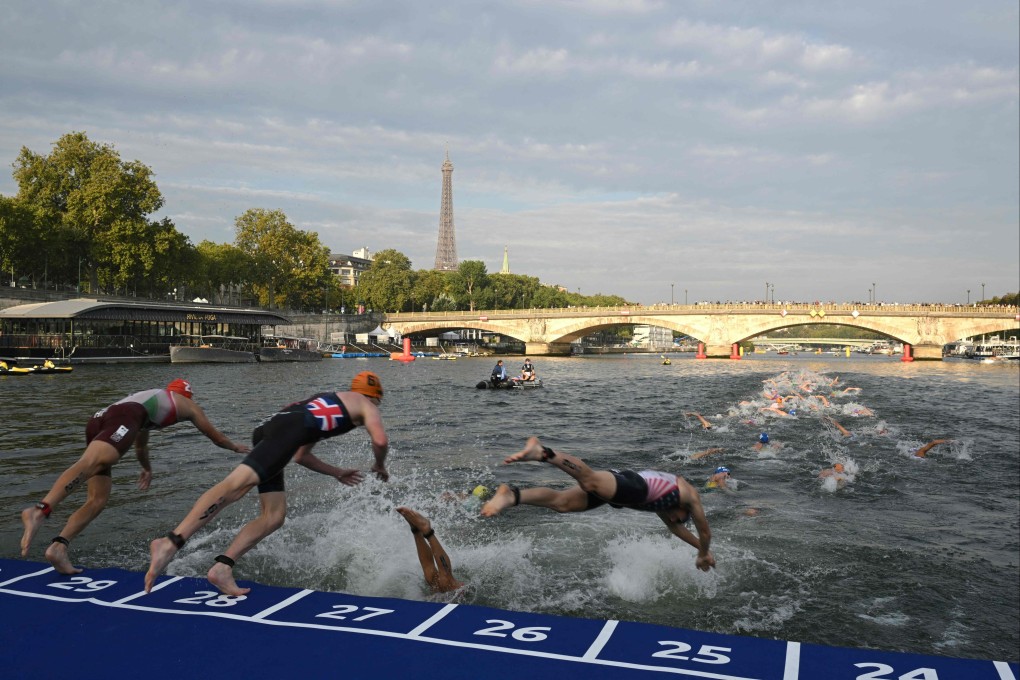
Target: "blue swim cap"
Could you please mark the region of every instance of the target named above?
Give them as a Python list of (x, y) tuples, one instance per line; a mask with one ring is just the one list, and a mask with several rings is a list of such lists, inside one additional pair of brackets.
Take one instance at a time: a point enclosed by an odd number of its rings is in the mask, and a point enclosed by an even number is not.
[(789, 412), (789, 415), (794, 416), (796, 415), (796, 411), (795, 409), (791, 409)]
[(730, 469), (724, 466), (721, 466), (716, 468), (715, 473), (730, 473)]
[(770, 440), (768, 435), (766, 432), (762, 432), (759, 437), (759, 442), (764, 443), (769, 443)]

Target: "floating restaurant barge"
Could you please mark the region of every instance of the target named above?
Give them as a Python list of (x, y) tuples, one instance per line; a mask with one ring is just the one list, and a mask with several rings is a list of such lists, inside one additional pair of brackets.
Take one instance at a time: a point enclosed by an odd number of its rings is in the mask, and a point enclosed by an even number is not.
[(47, 358), (75, 363), (170, 362), (171, 347), (191, 344), (194, 337), (230, 337), (234, 343), (256, 353), (264, 343), (263, 328), (290, 323), (290, 319), (272, 312), (256, 309), (215, 307), (203, 304), (113, 301), (80, 298), (68, 300), (20, 305), (0, 310), (0, 358), (40, 362)]

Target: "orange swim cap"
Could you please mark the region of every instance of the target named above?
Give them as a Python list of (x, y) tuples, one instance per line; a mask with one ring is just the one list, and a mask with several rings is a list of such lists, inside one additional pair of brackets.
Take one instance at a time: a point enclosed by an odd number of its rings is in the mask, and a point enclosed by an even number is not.
[(368, 371), (363, 371), (356, 375), (351, 382), (350, 391), (358, 392), (369, 398), (382, 399), (383, 395), (383, 390), (380, 379), (375, 373)]
[(192, 399), (193, 395), (189, 382), (183, 379), (178, 378), (169, 383), (166, 388), (168, 391), (175, 392), (189, 399)]
[(843, 472), (844, 468), (843, 464), (837, 462), (834, 466), (834, 470), (837, 472)]

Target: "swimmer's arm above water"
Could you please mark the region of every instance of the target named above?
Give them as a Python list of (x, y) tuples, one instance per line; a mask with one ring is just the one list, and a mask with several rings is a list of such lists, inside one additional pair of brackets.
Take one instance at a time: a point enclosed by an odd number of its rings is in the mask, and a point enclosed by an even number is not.
[(310, 452), (315, 444), (305, 444), (298, 449), (293, 458), (295, 462), (315, 472), (329, 476), (346, 485), (352, 486), (360, 483), (363, 479), (362, 473), (356, 469), (339, 468), (323, 461)]

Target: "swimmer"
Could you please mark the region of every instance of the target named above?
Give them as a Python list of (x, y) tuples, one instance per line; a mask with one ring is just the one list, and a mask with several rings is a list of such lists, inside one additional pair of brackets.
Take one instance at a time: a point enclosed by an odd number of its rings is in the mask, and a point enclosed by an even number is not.
[(823, 469), (818, 473), (818, 478), (824, 480), (831, 478), (835, 480), (836, 488), (843, 488), (848, 481), (848, 476), (842, 463), (836, 463), (830, 468)]
[(466, 492), (459, 492), (445, 491), (441, 494), (440, 499), (446, 502), (452, 502), (456, 501), (461, 502), (464, 508), (472, 513), (477, 512), (480, 508), (481, 504), (491, 498), (494, 492), (484, 485), (477, 485), (470, 493)]
[(423, 573), (426, 582), (433, 593), (445, 593), (460, 589), (464, 584), (456, 579), (453, 574), (451, 560), (436, 536), (429, 519), (409, 507), (399, 507), (395, 510), (403, 516), (410, 526), (414, 539), (418, 557)]
[(73, 565), (68, 554), (69, 542), (79, 535), (107, 506), (112, 488), (112, 468), (121, 461), (133, 444), (136, 457), (142, 469), (136, 487), (144, 492), (149, 489), (153, 476), (150, 462), (149, 441), (150, 432), (188, 421), (217, 446), (238, 453), (247, 453), (250, 449), (245, 445), (235, 443), (212, 424), (201, 407), (194, 401), (191, 384), (180, 378), (172, 381), (164, 388), (146, 390), (132, 394), (96, 412), (85, 427), (86, 447), (80, 458), (60, 475), (47, 494), (39, 502), (21, 512), (24, 531), (21, 541), (21, 556), (26, 556), (36, 533), (50, 513), (75, 490), (84, 486), (87, 494), (86, 502), (69, 516), (62, 530), (52, 540), (44, 555), (58, 573), (71, 575), (83, 571)]
[(253, 450), (226, 477), (201, 495), (181, 522), (164, 536), (150, 542), (150, 565), (144, 579), (146, 593), (151, 592), (157, 578), (189, 538), (210, 522), (226, 507), (242, 498), (253, 488), (258, 487), (260, 514), (242, 527), (224, 553), (215, 557), (207, 575), (209, 582), (225, 595), (245, 595), (250, 589), (237, 586), (233, 573), (235, 562), (284, 524), (287, 507), (284, 474), (284, 469), (292, 461), (347, 486), (356, 486), (365, 479), (361, 470), (336, 467), (318, 458), (311, 451), (320, 440), (340, 436), (362, 426), (369, 434), (374, 461), (371, 469), (381, 481), (388, 481), (389, 474), (385, 467), (389, 444), (379, 409), (383, 394), (380, 377), (369, 371), (363, 371), (354, 377), (348, 391), (319, 393), (283, 407), (253, 431)]
[(925, 457), (928, 452), (937, 445), (950, 442), (952, 440), (942, 439), (936, 439), (926, 444), (915, 451), (914, 454), (917, 457), (921, 458)]
[(778, 447), (778, 445), (772, 442), (767, 432), (762, 432), (759, 436), (758, 441), (754, 444), (753, 448), (757, 451), (761, 451), (765, 446), (774, 447)]
[(834, 476), (838, 478), (845, 475), (844, 471), (845, 469), (843, 463), (837, 463), (832, 467), (821, 470), (818, 476), (820, 478), (832, 477)]
[(782, 410), (780, 401), (776, 401), (767, 406), (768, 407), (759, 408), (759, 411), (763, 413), (769, 413), (784, 417), (790, 417), (790, 414)]
[[(481, 509), (482, 516), (492, 517), (509, 508), (522, 504), (544, 507), (563, 513), (584, 512), (609, 503), (612, 507), (654, 512), (673, 535), (697, 549), (696, 568), (706, 572), (715, 566), (715, 559), (710, 550), (711, 532), (698, 491), (682, 477), (670, 473), (648, 470), (638, 472), (629, 470), (593, 470), (580, 458), (543, 446), (538, 437), (530, 437), (522, 450), (505, 458), (504, 465), (528, 461), (542, 462), (556, 467), (576, 480), (578, 485), (562, 490), (543, 487), (521, 489), (507, 484), (500, 485), (495, 494)], [(692, 520), (697, 531), (697, 536), (685, 525)]]
[(731, 472), (729, 468), (724, 466), (718, 466), (705, 485), (706, 490), (720, 489), (729, 491), (729, 481), (731, 478)]
[(696, 417), (700, 422), (703, 428), (704, 429), (708, 430), (712, 428), (712, 426), (710, 422), (700, 414), (695, 412), (687, 412), (683, 415)]

